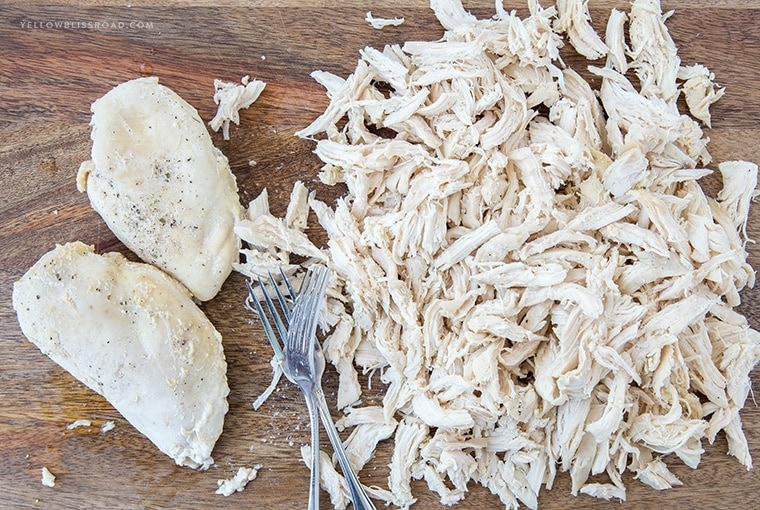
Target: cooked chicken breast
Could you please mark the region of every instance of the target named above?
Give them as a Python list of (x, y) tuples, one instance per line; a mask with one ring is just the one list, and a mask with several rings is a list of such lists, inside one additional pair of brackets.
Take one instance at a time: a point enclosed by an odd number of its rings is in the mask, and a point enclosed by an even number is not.
[(226, 400), (229, 390), (226, 379), (226, 363), (220, 335), (194, 302), (186, 289), (174, 279), (151, 265), (129, 261), (120, 253), (94, 254), (93, 247), (77, 242), (57, 247), (43, 256), (13, 287), (13, 305), (23, 332), (41, 351), (79, 380), (104, 397), (136, 428), (179, 465), (205, 469), (213, 463), (212, 450), (221, 432), (228, 405)]
[(241, 212), (236, 183), (225, 156), (212, 143), (209, 133), (196, 110), (170, 89), (159, 84), (156, 77), (137, 79), (121, 84), (93, 103), (91, 160), (81, 164), (77, 180), (80, 191), (87, 191), (91, 204), (121, 241), (142, 259), (163, 269), (179, 280), (201, 301), (213, 298), (232, 270), (232, 263), (237, 261), (240, 244), (232, 229)]

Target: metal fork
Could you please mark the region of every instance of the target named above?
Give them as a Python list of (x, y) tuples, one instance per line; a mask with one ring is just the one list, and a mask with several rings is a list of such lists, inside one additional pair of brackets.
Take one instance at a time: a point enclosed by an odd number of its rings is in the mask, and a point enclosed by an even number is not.
[(317, 510), (319, 506), (319, 424), (317, 400), (313, 390), (315, 383), (313, 376), (314, 372), (314, 342), (317, 317), (327, 285), (327, 273), (309, 269), (303, 281), (299, 295), (296, 299), (286, 340), (284, 373), (288, 379), (298, 385), (304, 395), (310, 418), (311, 438), (311, 472), (309, 509)]
[[(325, 359), (321, 347), (314, 334), (314, 326), (310, 328), (313, 347), (313, 366), (311, 391), (316, 400), (317, 408), (342, 470), (348, 486), (351, 499), (355, 510), (375, 510), (375, 506), (366, 493), (349, 461), (333, 420), (321, 386), (321, 380), (325, 367)], [(246, 305), (257, 313), (262, 321), (266, 335), (275, 353), (275, 359), (283, 363), (283, 373), (293, 382), (287, 371), (286, 355), (283, 351), (275, 333), (275, 328), (281, 339), (289, 338), (287, 322), (295, 327), (294, 311), (270, 273), (269, 278), (280, 306), (285, 316), (285, 321), (279, 316), (274, 302), (266, 291), (263, 282), (257, 278), (258, 284), (274, 323), (273, 328), (256, 297), (251, 283), (247, 282), (249, 294)], [(291, 301), (298, 303), (297, 297), (305, 292), (307, 279), (305, 277), (298, 295), (294, 291), (286, 275), (279, 270)], [(314, 267), (314, 272), (319, 271), (324, 274), (324, 281), (322, 285), (326, 285), (329, 275), (329, 269)], [(322, 289), (319, 301), (320, 305), (324, 289)], [(311, 268), (306, 277), (312, 272)], [(307, 403), (310, 397), (306, 396)]]

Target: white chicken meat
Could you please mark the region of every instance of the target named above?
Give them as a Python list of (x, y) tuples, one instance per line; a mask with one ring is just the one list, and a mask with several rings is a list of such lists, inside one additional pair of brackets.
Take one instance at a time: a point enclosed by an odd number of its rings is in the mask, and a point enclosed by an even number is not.
[(150, 265), (128, 260), (119, 253), (96, 254), (91, 246), (76, 242), (59, 246), (45, 255), (13, 286), (13, 305), (23, 332), (42, 352), (80, 381), (104, 397), (136, 428), (179, 465), (205, 469), (213, 463), (212, 450), (221, 432), (228, 405), (226, 400), (229, 390), (226, 378), (226, 363), (220, 335), (192, 299), (186, 288), (165, 273)]
[(159, 84), (156, 77), (131, 80), (119, 85), (92, 104), (92, 159), (82, 163), (76, 180), (80, 191), (86, 190), (91, 204), (121, 241), (144, 261), (160, 267), (180, 281), (201, 301), (209, 300), (217, 294), (238, 258), (240, 242), (232, 229), (242, 213), (235, 177), (231, 172), (226, 157), (213, 145), (209, 134), (197, 111), (169, 88)]
[[(464, 499), (471, 481), (485, 486), (508, 508), (537, 508), (541, 487), (551, 488), (559, 471), (568, 472), (572, 494), (625, 500), (624, 472), (658, 490), (680, 484), (661, 456), (674, 455), (690, 468), (699, 465), (704, 443), (724, 432), (730, 454), (749, 470), (752, 461), (739, 414), (750, 392), (749, 373), (760, 359), (760, 335), (733, 307), (740, 303), (740, 290), (755, 283), (742, 236), (757, 182), (757, 165), (742, 161), (719, 163), (724, 188), (714, 199), (705, 195), (698, 180), (711, 173), (708, 139), (695, 119), (679, 111), (678, 94), (683, 90), (702, 118), (713, 99), (709, 73), (698, 82), (678, 73), (680, 61), (658, 0), (634, 0), (628, 12), (612, 11), (604, 44), (590, 24), (587, 1), (565, 0), (546, 8), (531, 0), (524, 20), (497, 3), (495, 17), (478, 20), (457, 0), (431, 0), (431, 7), (446, 31), (441, 40), (363, 49), (355, 71), (344, 79), (323, 71), (312, 75), (326, 88), (329, 104), (316, 120), (296, 134), (316, 141), (315, 152), (324, 163), (320, 177), (327, 184), (344, 183), (348, 192), (331, 206), (311, 196), (308, 203), (329, 238), (319, 257), (305, 241), (303, 229), (270, 219), (278, 235), (257, 236), (250, 228), (238, 232), (251, 245), (238, 269), (248, 275), (261, 274), (273, 260), (287, 262), (291, 246), (334, 269), (323, 315), (325, 355), (339, 373), (338, 405), (349, 414), (342, 424), (353, 428), (349, 443), (371, 449), (392, 430), (394, 446), (386, 492), (376, 496), (403, 509), (418, 500), (411, 480), (424, 480), (446, 506)], [(558, 54), (565, 40), (592, 60), (607, 55), (606, 67), (589, 67), (591, 80), (565, 66)], [(385, 392), (381, 408), (363, 408), (358, 372), (379, 374)], [(371, 451), (353, 456), (363, 464)], [(258, 201), (248, 209), (257, 217)]]

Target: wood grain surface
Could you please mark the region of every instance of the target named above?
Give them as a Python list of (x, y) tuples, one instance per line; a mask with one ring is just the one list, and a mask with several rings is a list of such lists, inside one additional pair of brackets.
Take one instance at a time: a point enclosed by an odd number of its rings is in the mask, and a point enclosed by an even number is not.
[[(299, 390), (285, 383), (258, 412), (250, 404), (270, 381), (269, 349), (260, 327), (243, 307), (244, 279), (233, 273), (218, 297), (202, 307), (223, 336), (229, 368), (230, 410), (214, 455), (217, 464), (204, 473), (174, 466), (104, 401), (51, 362), (23, 337), (11, 306), (11, 285), (42, 255), (58, 243), (79, 240), (96, 246), (97, 251), (127, 251), (75, 187), (76, 169), (89, 156), (89, 109), (91, 102), (122, 81), (152, 73), (196, 107), (206, 121), (214, 115), (213, 78), (234, 81), (247, 74), (268, 83), (259, 101), (243, 113), (240, 127), (232, 126), (230, 142), (214, 134), (214, 142), (229, 158), (244, 204), (266, 187), (276, 214), (283, 213), (293, 180), (302, 179), (328, 201), (342, 190), (319, 185), (316, 176), (320, 163), (312, 153), (313, 145), (292, 135), (322, 112), (328, 99), (308, 73), (319, 68), (345, 76), (354, 69), (361, 47), (439, 38), (443, 31), (424, 0), (379, 2), (315, 0), (212, 2), (125, 2), (54, 0), (19, 4), (0, 2), (0, 353), (0, 509), (180, 509), (305, 508), (308, 473), (299, 456), (299, 447), (308, 440), (308, 424)], [(760, 162), (760, 3), (755, 0), (671, 0), (664, 7), (677, 9), (668, 23), (684, 63), (705, 63), (727, 89), (726, 97), (713, 108), (712, 151), (715, 161), (742, 158)], [(760, 477), (726, 455), (726, 441), (722, 435), (709, 446), (697, 471), (671, 460), (667, 461), (685, 486), (659, 493), (625, 475), (629, 498), (623, 504), (569, 496), (569, 477), (560, 475), (552, 491), (543, 491), (538, 504), (545, 509), (598, 508), (760, 508)], [(243, 492), (227, 498), (214, 494), (219, 479), (231, 477), (239, 466), (263, 465), (258, 478)], [(760, 463), (760, 411), (751, 396), (742, 415), (752, 455)], [(387, 444), (361, 476), (365, 483), (385, 486), (390, 448)], [(502, 508), (497, 498), (474, 484), (461, 508)], [(760, 327), (759, 291), (744, 290), (742, 310), (756, 329)], [(611, 6), (627, 9), (627, 1), (590, 0), (595, 26), (603, 27)], [(378, 17), (405, 17), (404, 25), (375, 31), (363, 20), (368, 10)], [(413, 485), (420, 510), (441, 506), (422, 482)], [(472, 12), (485, 17), (494, 14), (491, 0), (465, 1)], [(58, 476), (55, 488), (44, 487), (39, 481), (42, 465)], [(760, 209), (751, 210), (750, 236), (760, 240)], [(329, 368), (325, 381), (328, 398), (333, 401), (337, 378)], [(79, 418), (92, 420), (94, 426), (67, 430), (66, 425)], [(760, 246), (748, 244), (751, 263), (760, 268)], [(526, 14), (524, 1), (506, 0), (505, 6)], [(112, 419), (117, 428), (102, 435), (98, 426)], [(760, 394), (760, 370), (753, 373), (753, 394)], [(706, 179), (706, 186), (715, 193), (715, 179)], [(584, 65), (581, 60), (569, 58), (570, 65)]]

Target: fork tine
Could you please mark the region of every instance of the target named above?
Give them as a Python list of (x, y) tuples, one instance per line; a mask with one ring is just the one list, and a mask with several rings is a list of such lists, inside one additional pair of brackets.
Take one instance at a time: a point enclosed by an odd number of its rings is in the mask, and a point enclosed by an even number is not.
[(252, 282), (252, 278), (245, 281), (248, 292), (248, 296), (245, 301), (245, 306), (250, 310), (256, 312), (255, 308), (252, 304), (256, 299), (255, 292), (251, 282)]
[(257, 278), (259, 285), (261, 291), (268, 309), (273, 319), (280, 337), (284, 341), (287, 337), (287, 333), (288, 329), (282, 320), (273, 301), (260, 278)]
[(326, 269), (319, 266), (313, 266), (308, 271), (302, 282), (299, 296), (302, 296), (302, 301), (297, 302), (296, 307), (300, 306), (305, 308), (305, 313), (301, 315), (303, 319), (296, 324), (291, 325), (298, 334), (294, 335), (288, 335), (288, 340), (292, 342), (288, 344), (288, 348), (306, 352), (314, 340), (314, 335), (313, 333), (319, 310), (323, 299), (329, 273)]
[[(289, 296), (292, 302), (294, 303), (296, 299), (297, 295), (294, 290), (289, 279), (282, 268), (280, 266), (279, 271), (283, 281), (288, 291)], [(292, 313), (292, 308), (291, 311)]]
[(245, 281), (250, 295), (246, 301), (246, 306), (257, 314), (264, 328), (265, 334), (275, 353), (275, 356), (279, 359), (284, 358), (284, 353), (270, 322), (262, 307), (260, 302), (255, 294), (255, 290), (249, 281)]
[[(285, 297), (279, 287), (279, 285), (274, 278), (273, 274), (270, 271), (269, 278), (271, 283), (274, 289), (276, 296), (281, 308), (285, 315), (287, 321), (290, 322), (292, 314), (292, 311), (289, 306)], [(284, 278), (287, 285), (287, 278)], [(282, 269), (279, 270), (282, 272)]]
[[(282, 322), (273, 302), (267, 292), (261, 279), (257, 276), (258, 287), (262, 294), (265, 302), (277, 329), (277, 334), (276, 333), (259, 300), (255, 293), (254, 289), (250, 282), (246, 282), (249, 292), (249, 298), (245, 304), (250, 307), (247, 302), (250, 301), (254, 309), (261, 321), (266, 335), (271, 345), (277, 359), (284, 359), (284, 354), (281, 343), (287, 338), (287, 329)], [(279, 341), (277, 335), (279, 333)]]
[(287, 350), (293, 352), (298, 352), (302, 350), (300, 347), (303, 340), (304, 324), (308, 319), (308, 314), (301, 311), (307, 308), (312, 295), (307, 291), (311, 282), (311, 272), (307, 272), (302, 280), (294, 307), (293, 312), (293, 320), (290, 333), (287, 338)]

